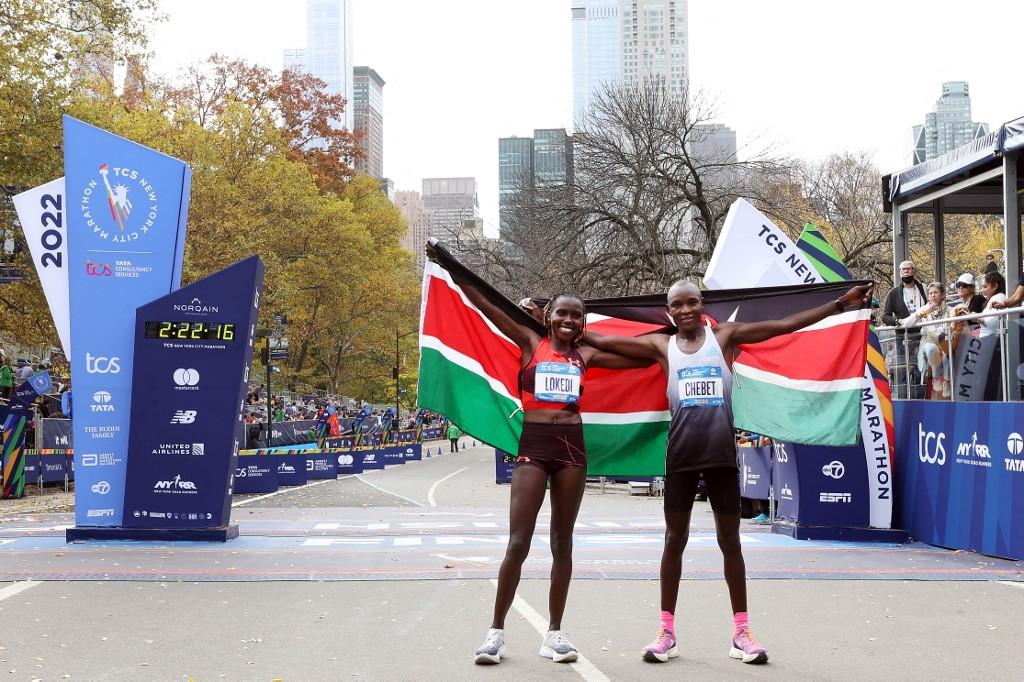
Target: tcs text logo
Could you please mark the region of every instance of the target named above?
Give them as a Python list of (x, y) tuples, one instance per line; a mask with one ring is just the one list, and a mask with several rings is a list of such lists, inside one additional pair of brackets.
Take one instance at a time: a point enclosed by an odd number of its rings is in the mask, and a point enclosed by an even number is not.
[(116, 374), (120, 372), (119, 357), (111, 357), (93, 356), (87, 352), (86, 357), (87, 372), (94, 374), (108, 374), (106, 373)]
[(923, 426), (919, 421), (919, 437), (918, 442), (919, 448), (919, 457), (920, 461), (925, 463), (943, 465), (946, 461), (946, 452), (943, 443), (946, 436), (942, 432), (937, 433), (924, 431)]
[(93, 276), (108, 277), (113, 275), (112, 264), (93, 263), (87, 260), (85, 264), (86, 274), (89, 276)]

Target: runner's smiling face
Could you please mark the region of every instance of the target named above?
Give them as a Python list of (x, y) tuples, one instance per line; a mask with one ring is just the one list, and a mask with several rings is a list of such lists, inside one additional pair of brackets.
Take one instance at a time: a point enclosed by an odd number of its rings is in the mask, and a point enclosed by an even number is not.
[(687, 283), (674, 286), (669, 290), (666, 309), (670, 317), (680, 331), (691, 331), (700, 327), (703, 308), (703, 300), (699, 290), (694, 285)]
[(549, 329), (552, 337), (571, 343), (579, 334), (583, 326), (584, 320), (584, 308), (581, 301), (573, 297), (559, 296), (552, 303), (549, 321)]

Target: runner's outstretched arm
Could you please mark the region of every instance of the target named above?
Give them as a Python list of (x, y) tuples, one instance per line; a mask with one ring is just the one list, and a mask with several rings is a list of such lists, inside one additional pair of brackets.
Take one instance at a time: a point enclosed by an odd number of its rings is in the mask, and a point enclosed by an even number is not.
[(728, 343), (734, 345), (756, 343), (799, 330), (817, 322), (833, 314), (862, 307), (869, 304), (874, 283), (853, 287), (841, 297), (832, 302), (793, 314), (779, 320), (745, 323), (727, 322), (721, 324), (719, 333), (725, 332), (728, 336)]
[(602, 352), (651, 361), (659, 361), (662, 357), (662, 347), (664, 336), (660, 334), (656, 334), (633, 337), (605, 335), (588, 331), (583, 341)]

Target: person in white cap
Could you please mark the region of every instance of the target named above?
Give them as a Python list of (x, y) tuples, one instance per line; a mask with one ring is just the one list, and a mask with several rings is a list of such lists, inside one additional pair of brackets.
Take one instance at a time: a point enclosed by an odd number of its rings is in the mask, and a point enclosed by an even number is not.
[(954, 312), (958, 314), (979, 313), (983, 311), (986, 305), (986, 300), (984, 296), (975, 293), (975, 279), (972, 273), (963, 273), (957, 280), (955, 284), (958, 293), (961, 299), (961, 303), (954, 306)]

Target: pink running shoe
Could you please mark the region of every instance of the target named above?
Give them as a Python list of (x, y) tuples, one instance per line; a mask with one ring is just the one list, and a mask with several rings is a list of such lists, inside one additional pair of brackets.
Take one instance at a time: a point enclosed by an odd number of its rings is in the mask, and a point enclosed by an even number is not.
[(673, 633), (666, 629), (662, 629), (652, 643), (643, 648), (642, 653), (642, 657), (644, 661), (654, 663), (666, 662), (670, 658), (679, 656), (676, 641)]
[(735, 633), (733, 637), (732, 644), (729, 654), (730, 658), (741, 659), (744, 663), (753, 664), (762, 664), (768, 662), (768, 655), (766, 649), (757, 643), (748, 627), (744, 627)]

